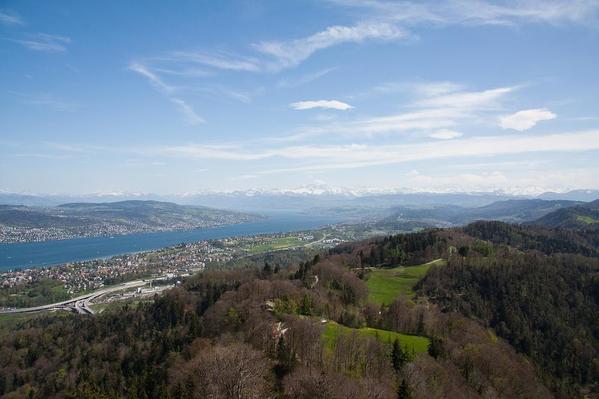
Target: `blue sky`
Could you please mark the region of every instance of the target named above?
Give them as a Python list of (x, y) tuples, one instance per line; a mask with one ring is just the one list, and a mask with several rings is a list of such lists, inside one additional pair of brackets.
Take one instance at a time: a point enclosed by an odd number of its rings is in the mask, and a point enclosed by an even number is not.
[(0, 1), (0, 191), (50, 193), (146, 192), (172, 194), (219, 190), (290, 188), (313, 184), (353, 188), (400, 189), (423, 191), (505, 191), (523, 193), (599, 187), (599, 0), (555, 1), (526, 0), (494, 2), (462, 0), (444, 2), (408, 1), (182, 1), (175, 3), (160, 1)]

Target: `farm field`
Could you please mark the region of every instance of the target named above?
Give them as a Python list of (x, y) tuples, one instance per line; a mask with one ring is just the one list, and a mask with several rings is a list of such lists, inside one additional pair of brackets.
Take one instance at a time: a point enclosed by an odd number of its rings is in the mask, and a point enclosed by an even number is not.
[(390, 345), (398, 338), (402, 347), (407, 348), (408, 352), (412, 352), (415, 354), (427, 352), (430, 340), (426, 337), (399, 333), (391, 331), (366, 327), (358, 329), (354, 329), (340, 325), (334, 322), (330, 321), (326, 324), (323, 338), (327, 349), (332, 350), (336, 341), (340, 334), (350, 334), (355, 331), (362, 336), (371, 336), (377, 338), (379, 341), (387, 343)]
[(411, 297), (414, 295), (413, 287), (427, 272), (432, 265), (443, 265), (445, 260), (439, 259), (421, 265), (413, 266), (400, 266), (392, 268), (383, 268), (372, 270), (366, 283), (369, 291), (368, 301), (372, 303), (389, 305), (401, 294)]
[(306, 242), (297, 237), (288, 237), (276, 238), (264, 243), (259, 244), (249, 248), (249, 253), (256, 254), (275, 250), (279, 250), (293, 247), (305, 245)]

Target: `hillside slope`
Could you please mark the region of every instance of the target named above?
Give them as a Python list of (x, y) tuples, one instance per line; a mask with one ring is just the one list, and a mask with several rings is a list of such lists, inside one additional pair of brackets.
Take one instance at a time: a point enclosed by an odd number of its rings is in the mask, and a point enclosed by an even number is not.
[(107, 203), (72, 203), (60, 205), (56, 207), (35, 207), (0, 205), (0, 242), (37, 241), (78, 237), (123, 234), (129, 233), (201, 228), (256, 220), (258, 216), (248, 214), (196, 206), (186, 206), (165, 202), (136, 200)]
[(599, 326), (597, 316), (599, 312), (599, 236), (593, 232), (506, 224), (498, 221), (479, 221), (462, 228), (440, 229), (339, 246), (334, 250), (341, 254), (352, 254), (360, 259), (359, 263), (368, 268), (376, 267), (391, 272), (398, 263), (409, 270), (410, 266), (440, 257), (447, 259), (447, 265), (430, 267), (426, 275), (415, 287), (418, 301), (436, 304), (446, 314), (459, 313), (492, 329), (535, 363), (538, 372), (558, 396), (564, 398), (578, 397), (582, 393), (599, 393)]
[(555, 211), (544, 216), (534, 221), (534, 224), (553, 228), (586, 229), (591, 228), (599, 231), (599, 200), (595, 200), (595, 201)]

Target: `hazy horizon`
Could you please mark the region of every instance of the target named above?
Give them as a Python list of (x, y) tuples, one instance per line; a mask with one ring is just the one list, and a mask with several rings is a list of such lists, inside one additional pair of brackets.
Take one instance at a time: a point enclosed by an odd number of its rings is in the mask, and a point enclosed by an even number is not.
[(540, 198), (544, 196), (553, 194), (565, 196), (578, 194), (582, 195), (599, 194), (599, 189), (580, 188), (552, 191), (512, 191), (506, 190), (482, 191), (438, 190), (413, 190), (404, 187), (392, 188), (360, 187), (355, 188), (337, 187), (322, 185), (307, 185), (290, 188), (254, 189), (235, 189), (225, 190), (209, 189), (190, 192), (175, 193), (137, 192), (118, 191), (70, 193), (60, 192), (35, 192), (23, 191), (19, 192), (0, 190), (0, 195), (11, 196), (28, 196), (42, 198), (102, 199), (108, 201), (112, 198), (118, 201), (125, 200), (167, 200), (227, 195), (243, 195), (247, 196), (260, 195), (281, 195), (313, 196), (315, 197), (327, 195), (332, 196), (344, 196), (359, 197), (397, 195), (461, 195), (470, 196), (484, 195), (511, 198)]

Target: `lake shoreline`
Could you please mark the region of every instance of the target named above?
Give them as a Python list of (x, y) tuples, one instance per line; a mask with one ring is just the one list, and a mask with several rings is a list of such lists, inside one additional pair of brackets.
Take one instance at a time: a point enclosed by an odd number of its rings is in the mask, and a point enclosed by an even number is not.
[(339, 218), (334, 217), (312, 216), (296, 213), (272, 213), (265, 219), (253, 222), (219, 226), (204, 229), (168, 231), (164, 232), (135, 233), (117, 236), (84, 237), (65, 240), (59, 240), (23, 243), (0, 243), (0, 272), (18, 269), (33, 268), (40, 268), (70, 263), (109, 258), (121, 255), (155, 250), (184, 243), (241, 236), (281, 233), (316, 229), (324, 226), (341, 222)]

